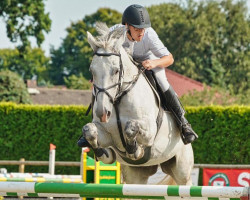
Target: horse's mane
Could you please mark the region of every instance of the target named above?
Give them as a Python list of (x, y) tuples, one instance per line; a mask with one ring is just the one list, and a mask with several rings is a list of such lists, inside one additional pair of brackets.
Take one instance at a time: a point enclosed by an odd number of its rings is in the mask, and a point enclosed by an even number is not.
[(124, 37), (124, 32), (125, 34), (124, 27), (120, 27), (113, 29), (115, 30), (110, 31), (110, 30), (106, 24), (106, 23), (101, 22), (97, 22), (96, 25), (96, 29), (99, 35), (96, 38), (96, 45), (101, 48), (108, 49), (112, 50), (115, 43), (119, 38)]

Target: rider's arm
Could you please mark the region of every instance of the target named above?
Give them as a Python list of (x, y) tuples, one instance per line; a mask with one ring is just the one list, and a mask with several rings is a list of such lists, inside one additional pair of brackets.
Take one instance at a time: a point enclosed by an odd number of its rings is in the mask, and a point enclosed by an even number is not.
[(162, 58), (151, 60), (146, 60), (142, 62), (142, 64), (146, 69), (150, 70), (156, 67), (159, 67), (164, 68), (169, 66), (173, 64), (174, 60), (172, 54), (170, 53), (169, 55), (161, 57)]
[(146, 44), (144, 45), (148, 46), (146, 48), (150, 49), (150, 51), (159, 59), (156, 59), (146, 60), (142, 62), (143, 66), (148, 69), (152, 69), (156, 67), (160, 67), (164, 68), (169, 66), (173, 64), (174, 60), (173, 56), (172, 55), (164, 45), (160, 39), (159, 38), (156, 32), (151, 28), (149, 28), (149, 29), (146, 36), (145, 34), (146, 40)]

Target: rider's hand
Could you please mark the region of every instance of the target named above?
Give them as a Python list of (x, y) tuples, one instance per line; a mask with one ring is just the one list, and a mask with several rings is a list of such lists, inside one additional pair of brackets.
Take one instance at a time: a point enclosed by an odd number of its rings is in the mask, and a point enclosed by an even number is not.
[(150, 70), (156, 67), (157, 66), (155, 61), (153, 60), (146, 60), (142, 62), (143, 67), (148, 70)]

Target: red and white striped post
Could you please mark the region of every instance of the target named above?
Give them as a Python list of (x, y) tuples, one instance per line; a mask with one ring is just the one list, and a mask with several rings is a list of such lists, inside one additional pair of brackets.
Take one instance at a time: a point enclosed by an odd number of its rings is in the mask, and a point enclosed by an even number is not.
[(50, 147), (49, 160), (49, 174), (54, 175), (55, 171), (55, 160), (56, 146), (54, 144), (50, 143)]

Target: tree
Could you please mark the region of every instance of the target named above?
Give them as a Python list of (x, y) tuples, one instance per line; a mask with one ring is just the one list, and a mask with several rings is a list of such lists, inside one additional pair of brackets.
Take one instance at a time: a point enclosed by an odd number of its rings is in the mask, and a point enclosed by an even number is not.
[(52, 63), (49, 70), (50, 77), (54, 84), (64, 84), (65, 82), (64, 80), (72, 75), (80, 76), (78, 75), (82, 73), (85, 78), (89, 80), (92, 77), (89, 71), (89, 67), (92, 57), (92, 50), (89, 45), (87, 39), (87, 31), (92, 32), (90, 33), (95, 34), (95, 28), (94, 28), (96, 21), (106, 22), (109, 27), (120, 22), (121, 20), (121, 14), (114, 10), (106, 8), (101, 8), (95, 13), (91, 15), (87, 16), (82, 20), (71, 24), (71, 26), (67, 28), (67, 35), (62, 44), (58, 49), (51, 49), (51, 55)]
[(75, 89), (86, 90), (91, 89), (92, 85), (88, 80), (84, 78), (82, 74), (78, 75), (80, 76), (72, 75), (70, 77), (66, 78), (64, 78), (65, 83), (67, 87), (68, 88)]
[(36, 48), (32, 49), (28, 47), (27, 46), (25, 54), (21, 56), (19, 51), (16, 49), (0, 49), (0, 70), (3, 69), (7, 69), (14, 72), (18, 73), (24, 80), (36, 78), (36, 79), (38, 83), (42, 81), (48, 81), (48, 77), (47, 70), (49, 63), (50, 59), (46, 57), (43, 50), (39, 48)]
[(248, 94), (244, 95), (245, 94), (234, 95), (230, 94), (228, 90), (221, 88), (214, 86), (216, 87), (211, 88), (207, 87), (202, 91), (195, 91), (197, 90), (192, 91), (180, 97), (181, 101), (184, 106), (197, 106), (216, 105), (221, 105), (225, 106), (238, 104), (239, 105), (248, 105), (250, 104), (249, 100), (249, 96), (250, 94), (248, 90)]
[(21, 77), (17, 74), (8, 70), (4, 70), (0, 71), (0, 101), (8, 102), (23, 103), (31, 103), (31, 99), (27, 90), (26, 86)]
[(43, 0), (38, 0), (34, 1), (30, 0), (0, 0), (0, 15), (4, 20), (6, 24), (7, 30), (7, 35), (12, 42), (19, 42), (21, 43), (19, 47), (20, 50), (25, 51), (25, 48), (30, 45), (29, 37), (31, 36), (36, 38), (36, 41), (39, 47), (42, 42), (43, 42), (44, 38), (44, 32), (50, 32), (51, 21), (48, 13), (45, 13)]
[(174, 56), (175, 60), (173, 67), (174, 70), (211, 86), (217, 86), (229, 89), (231, 93), (240, 93), (249, 90), (248, 80), (250, 68), (250, 20), (247, 11), (246, 1), (234, 1), (230, 0), (214, 1), (213, 0), (197, 3), (191, 0), (188, 0), (186, 6), (182, 6), (178, 4), (162, 4), (157, 6), (153, 6), (149, 8), (152, 24), (162, 41), (167, 46)]
[(79, 21), (71, 24), (71, 27), (67, 28), (68, 35), (63, 41), (62, 45), (57, 49), (51, 49), (51, 60), (52, 62), (49, 69), (50, 78), (54, 84), (64, 84), (64, 77), (68, 77), (74, 74), (78, 75), (82, 72), (87, 79), (91, 78), (88, 69), (89, 65), (92, 51), (88, 44), (86, 35), (87, 27), (83, 21)]
[[(211, 0), (198, 2), (191, 0), (187, 0), (187, 4), (183, 5), (176, 3), (163, 4), (152, 6), (148, 8), (153, 28), (154, 28), (163, 42), (174, 56), (175, 62), (171, 68), (176, 71), (184, 75), (202, 82), (210, 86), (217, 86), (229, 90), (231, 94), (248, 93), (249, 88), (248, 79), (250, 71), (250, 21), (245, 0), (240, 0), (236, 1), (230, 0), (223, 0), (219, 1)], [(60, 84), (64, 83), (64, 77), (68, 77), (74, 74), (78, 76), (81, 72), (85, 78), (89, 79), (91, 75), (88, 70), (92, 56), (92, 52), (86, 38), (86, 31), (89, 31), (95, 35), (95, 22), (100, 21), (105, 22), (110, 26), (121, 22), (121, 14), (115, 10), (107, 9), (100, 9), (95, 13), (86, 17), (82, 20), (72, 24), (67, 30), (68, 34), (64, 40), (60, 48), (56, 50), (52, 50), (52, 64), (50, 68), (50, 72), (56, 84)]]

